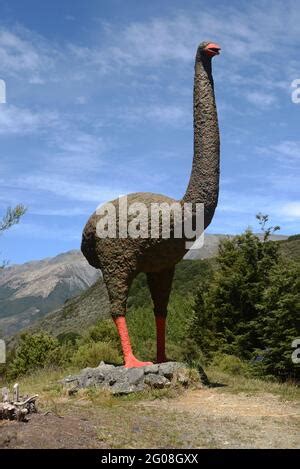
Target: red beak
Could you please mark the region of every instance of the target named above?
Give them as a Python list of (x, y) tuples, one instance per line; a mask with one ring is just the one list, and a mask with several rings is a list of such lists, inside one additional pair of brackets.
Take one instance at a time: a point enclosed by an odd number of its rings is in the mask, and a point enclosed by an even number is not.
[(210, 43), (205, 46), (204, 50), (207, 55), (211, 57), (216, 56), (214, 55), (219, 55), (221, 48), (218, 44), (214, 43)]

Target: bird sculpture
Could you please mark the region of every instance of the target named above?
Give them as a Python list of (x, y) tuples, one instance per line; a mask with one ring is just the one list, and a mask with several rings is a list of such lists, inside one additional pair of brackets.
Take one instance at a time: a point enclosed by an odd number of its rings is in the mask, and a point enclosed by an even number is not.
[[(220, 46), (212, 42), (203, 42), (198, 46), (195, 62), (193, 109), (194, 121), (194, 152), (191, 175), (186, 191), (182, 199), (178, 201), (167, 196), (148, 192), (133, 193), (126, 196), (127, 207), (138, 207), (142, 204), (146, 208), (148, 219), (148, 236), (124, 236), (119, 229), (124, 220), (123, 197), (110, 202), (109, 207), (116, 209), (112, 217), (116, 227), (113, 236), (99, 236), (99, 226), (110, 212), (107, 203), (92, 214), (85, 226), (82, 237), (81, 249), (88, 262), (97, 269), (101, 269), (108, 293), (112, 316), (119, 334), (126, 368), (146, 366), (152, 363), (138, 360), (133, 353), (126, 321), (126, 306), (129, 290), (133, 280), (140, 272), (145, 272), (153, 303), (157, 336), (157, 364), (166, 361), (165, 342), (167, 308), (176, 264), (184, 257), (188, 250), (185, 236), (175, 237), (175, 219), (171, 217), (169, 236), (163, 236), (160, 224), (158, 236), (150, 236), (151, 224), (150, 216), (151, 206), (166, 205), (170, 207), (175, 203), (182, 205), (189, 204), (192, 208), (189, 216), (194, 219), (196, 204), (203, 204), (203, 229), (210, 224), (217, 206), (219, 189), (219, 167), (220, 151), (219, 132), (212, 71), (212, 58), (220, 53)], [(125, 229), (133, 221), (133, 215), (128, 213)]]

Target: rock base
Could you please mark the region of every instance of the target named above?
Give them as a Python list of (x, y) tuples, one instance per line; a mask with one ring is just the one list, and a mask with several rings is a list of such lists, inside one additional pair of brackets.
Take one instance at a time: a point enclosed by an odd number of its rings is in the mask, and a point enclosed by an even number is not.
[(68, 390), (69, 395), (75, 394), (79, 389), (93, 387), (102, 388), (108, 390), (114, 395), (127, 394), (142, 391), (148, 388), (163, 389), (177, 384), (186, 387), (192, 384), (200, 386), (209, 383), (203, 370), (191, 370), (185, 364), (176, 362), (169, 362), (137, 368), (126, 369), (124, 366), (117, 366), (106, 364), (102, 361), (97, 368), (85, 368), (77, 375), (65, 377), (61, 382)]

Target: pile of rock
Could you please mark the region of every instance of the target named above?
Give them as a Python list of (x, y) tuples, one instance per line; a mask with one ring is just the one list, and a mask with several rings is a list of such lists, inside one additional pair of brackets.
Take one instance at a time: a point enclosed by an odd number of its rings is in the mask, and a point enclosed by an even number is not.
[(124, 366), (117, 366), (106, 364), (102, 361), (97, 368), (85, 368), (77, 375), (67, 377), (61, 381), (64, 386), (68, 388), (69, 395), (76, 393), (80, 388), (96, 387), (109, 390), (113, 394), (127, 394), (140, 391), (149, 388), (153, 388), (160, 389), (169, 387), (173, 384), (177, 383), (183, 386), (188, 386), (191, 382), (201, 384), (206, 384), (207, 378), (203, 370), (196, 371), (192, 373), (185, 364), (176, 362), (169, 362), (137, 368), (126, 369)]

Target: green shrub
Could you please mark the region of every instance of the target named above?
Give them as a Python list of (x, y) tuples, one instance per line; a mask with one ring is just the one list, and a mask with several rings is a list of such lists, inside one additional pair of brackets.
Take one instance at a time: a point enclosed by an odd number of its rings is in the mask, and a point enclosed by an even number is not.
[[(189, 334), (196, 342), (206, 358), (225, 371), (235, 374), (252, 372), (256, 377), (262, 377), (300, 380), (300, 367), (292, 362), (292, 342), (299, 334), (300, 285), (299, 280), (300, 276), (299, 263), (284, 259), (280, 256), (278, 243), (269, 240), (270, 229), (264, 229), (264, 238), (263, 242), (248, 229), (244, 234), (222, 241), (217, 259), (218, 267), (210, 282), (200, 283), (196, 296)], [(267, 219), (264, 215), (263, 222)], [(249, 365), (244, 365), (247, 360)]]
[(109, 342), (118, 348), (119, 343), (119, 339), (118, 335), (117, 330), (112, 320), (113, 319), (107, 319), (99, 322), (94, 326), (90, 327), (87, 331), (78, 342), (79, 345), (92, 342)]
[(251, 372), (251, 368), (250, 364), (233, 355), (228, 355), (220, 353), (216, 353), (214, 356), (211, 364), (219, 370), (229, 374), (235, 375), (239, 375), (248, 376)]
[(81, 336), (79, 333), (70, 331), (71, 332), (64, 332), (58, 335), (57, 338), (60, 344), (68, 344), (75, 345), (79, 338), (80, 340)]
[(97, 367), (103, 360), (105, 363), (120, 364), (122, 363), (122, 358), (119, 352), (113, 345), (111, 342), (91, 342), (80, 345), (72, 357), (71, 361), (72, 365), (80, 368), (91, 367)]
[(281, 262), (271, 271), (270, 278), (270, 284), (266, 289), (263, 294), (261, 302), (257, 305), (259, 312), (258, 328), (262, 347), (255, 351), (254, 356), (258, 356), (262, 359), (256, 362), (256, 372), (266, 376), (274, 375), (282, 380), (290, 378), (300, 380), (300, 365), (292, 362), (292, 341), (299, 336), (300, 324), (299, 310), (300, 312), (300, 264), (289, 262)]
[(43, 333), (29, 334), (27, 333), (22, 335), (18, 344), (11, 362), (8, 365), (7, 372), (7, 376), (12, 379), (20, 375), (37, 368), (41, 368), (50, 364), (56, 364), (56, 361), (52, 361), (59, 349), (59, 342), (54, 338), (47, 334)]

